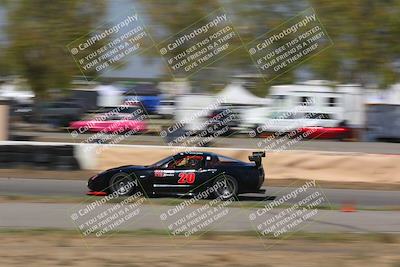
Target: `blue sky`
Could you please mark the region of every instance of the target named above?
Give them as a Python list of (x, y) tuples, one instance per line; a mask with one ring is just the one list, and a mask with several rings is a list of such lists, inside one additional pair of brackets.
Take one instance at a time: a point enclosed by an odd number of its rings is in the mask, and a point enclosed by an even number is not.
[[(153, 78), (161, 75), (164, 67), (161, 58), (150, 61), (150, 62), (144, 58), (139, 56), (134, 56), (127, 59), (127, 63), (125, 67), (117, 70), (110, 70), (102, 76), (111, 77), (142, 78)], [(104, 22), (100, 22), (99, 25), (100, 25), (106, 22), (112, 22), (117, 18), (123, 16), (129, 12), (135, 9), (140, 18), (145, 24), (148, 20), (145, 15), (145, 13), (138, 3), (133, 0), (109, 0), (108, 10), (107, 15)], [(0, 8), (0, 43), (6, 42), (6, 37), (4, 33), (3, 29), (7, 22), (6, 13), (4, 9)]]

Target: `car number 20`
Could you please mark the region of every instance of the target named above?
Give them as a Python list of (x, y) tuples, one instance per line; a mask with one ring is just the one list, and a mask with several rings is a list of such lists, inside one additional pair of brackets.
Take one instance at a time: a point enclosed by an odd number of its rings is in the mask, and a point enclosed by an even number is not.
[(179, 173), (178, 185), (179, 184), (193, 184), (195, 181), (195, 173)]

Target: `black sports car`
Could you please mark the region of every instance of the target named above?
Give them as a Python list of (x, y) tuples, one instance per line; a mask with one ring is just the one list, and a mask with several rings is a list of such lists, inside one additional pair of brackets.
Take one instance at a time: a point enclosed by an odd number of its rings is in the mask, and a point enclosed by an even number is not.
[(88, 182), (88, 187), (91, 191), (87, 194), (98, 195), (115, 194), (119, 196), (127, 196), (139, 191), (144, 192), (147, 196), (171, 194), (176, 195), (189, 195), (199, 193), (212, 187), (216, 189), (211, 191), (210, 195), (224, 199), (228, 199), (239, 194), (246, 193), (262, 193), (266, 191), (260, 189), (264, 181), (265, 177), (264, 171), (261, 163), (264, 156), (265, 158), (265, 152), (254, 152), (249, 157), (250, 163), (245, 162), (213, 153), (205, 152), (182, 152), (168, 157), (148, 166), (139, 166), (131, 165), (123, 166), (107, 170), (90, 178)]

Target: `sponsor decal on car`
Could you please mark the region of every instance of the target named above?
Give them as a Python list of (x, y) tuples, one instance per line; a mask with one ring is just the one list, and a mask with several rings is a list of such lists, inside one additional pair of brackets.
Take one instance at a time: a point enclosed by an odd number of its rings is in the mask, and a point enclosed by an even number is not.
[(174, 176), (174, 170), (155, 170), (154, 172), (154, 176), (157, 177), (167, 177)]
[(164, 177), (164, 172), (161, 170), (155, 170), (154, 172), (154, 176), (157, 177)]

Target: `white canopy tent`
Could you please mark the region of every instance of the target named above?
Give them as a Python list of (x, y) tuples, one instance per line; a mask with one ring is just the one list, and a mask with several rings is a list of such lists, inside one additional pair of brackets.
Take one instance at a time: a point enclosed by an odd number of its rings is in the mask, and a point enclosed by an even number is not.
[(235, 83), (237, 82), (229, 84), (225, 87), (223, 91), (216, 95), (216, 97), (222, 100), (224, 100), (227, 105), (247, 105), (252, 106), (261, 105), (265, 105), (269, 104), (269, 99), (258, 97), (254, 95), (244, 88), (241, 84), (242, 83)]
[(258, 124), (260, 120), (263, 121), (263, 118), (268, 114), (269, 108), (268, 106), (271, 104), (271, 100), (268, 98), (264, 98), (258, 97), (254, 95), (243, 87), (243, 85), (239, 82), (233, 82), (225, 87), (223, 91), (215, 96), (221, 100), (219, 101), (224, 101), (225, 105), (234, 108), (236, 112), (240, 113), (240, 126), (246, 128)]

